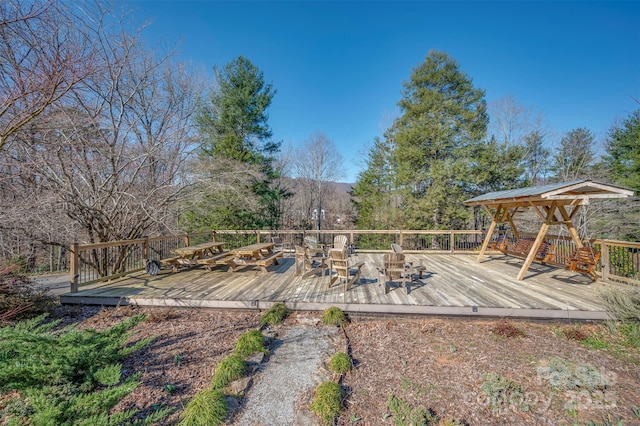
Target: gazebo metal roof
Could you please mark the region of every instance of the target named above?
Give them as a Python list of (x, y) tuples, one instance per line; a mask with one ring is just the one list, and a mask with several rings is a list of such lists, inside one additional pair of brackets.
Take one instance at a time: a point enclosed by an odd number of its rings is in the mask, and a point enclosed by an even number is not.
[(487, 193), (467, 200), (463, 203), (470, 206), (482, 205), (491, 206), (495, 206), (499, 204), (520, 205), (525, 205), (538, 204), (555, 200), (565, 200), (565, 202), (576, 200), (586, 200), (592, 198), (627, 198), (634, 194), (633, 190), (614, 185), (597, 182), (586, 179), (582, 179), (568, 182), (563, 182), (533, 187), (520, 188)]

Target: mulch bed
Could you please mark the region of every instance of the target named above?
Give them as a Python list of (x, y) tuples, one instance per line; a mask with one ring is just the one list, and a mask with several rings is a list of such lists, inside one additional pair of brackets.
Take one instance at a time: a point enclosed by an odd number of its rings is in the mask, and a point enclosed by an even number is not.
[[(338, 421), (340, 425), (373, 425), (396, 424), (387, 403), (390, 393), (416, 408), (424, 407), (444, 419), (454, 419), (469, 425), (564, 425), (583, 424), (588, 421), (621, 420), (627, 425), (640, 424), (631, 408), (640, 406), (640, 357), (637, 350), (630, 350), (632, 355), (616, 356), (605, 350), (590, 349), (571, 337), (607, 332), (606, 324), (577, 325), (512, 321), (508, 324), (524, 332), (524, 336), (506, 337), (498, 333), (500, 320), (437, 319), (413, 319), (396, 318), (354, 321), (345, 329), (356, 368), (344, 377), (343, 384), (348, 391), (344, 412)], [(214, 368), (220, 360), (231, 352), (239, 335), (259, 325), (260, 313), (200, 310), (122, 307), (112, 308), (63, 306), (52, 316), (63, 318), (65, 323), (80, 323), (80, 327), (104, 329), (135, 313), (146, 313), (150, 318), (135, 327), (133, 339), (156, 336), (154, 343), (128, 359), (123, 369), (126, 374), (142, 371), (142, 384), (118, 405), (117, 410), (136, 408), (144, 414), (160, 406), (175, 408), (174, 412), (162, 424), (176, 424), (184, 406), (199, 391), (208, 387)], [(553, 357), (593, 367), (608, 379), (605, 390), (588, 391), (579, 388), (571, 390), (552, 387), (547, 378), (540, 375), (537, 368)], [(513, 400), (492, 408), (480, 388), (486, 373), (496, 373), (522, 386), (529, 411), (522, 411)], [(165, 385), (175, 385), (175, 392), (168, 392)]]

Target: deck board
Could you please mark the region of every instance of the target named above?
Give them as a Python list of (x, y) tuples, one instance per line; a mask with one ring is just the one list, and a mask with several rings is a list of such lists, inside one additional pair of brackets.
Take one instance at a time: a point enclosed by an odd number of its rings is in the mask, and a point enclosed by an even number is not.
[(176, 273), (164, 268), (157, 276), (149, 276), (143, 271), (110, 282), (83, 286), (78, 293), (62, 295), (62, 303), (96, 303), (111, 304), (120, 303), (187, 306), (266, 306), (274, 302), (282, 302), (314, 309), (335, 305), (368, 312), (434, 313), (475, 315), (475, 307), (484, 312), (499, 315), (554, 317), (576, 317), (576, 313), (585, 318), (602, 319), (607, 317), (598, 294), (604, 289), (625, 285), (599, 282), (592, 283), (588, 277), (561, 269), (543, 265), (533, 264), (523, 282), (515, 279), (523, 260), (501, 255), (486, 256), (482, 263), (476, 263), (475, 256), (461, 254), (451, 255), (441, 254), (409, 255), (407, 259), (417, 264), (421, 260), (426, 269), (422, 278), (412, 282), (410, 295), (404, 288), (393, 287), (386, 296), (380, 283), (377, 268), (382, 262), (382, 253), (359, 253), (353, 262), (364, 262), (360, 281), (346, 292), (344, 282), (328, 287), (329, 277), (317, 275), (303, 280), (296, 275), (293, 257), (285, 257), (279, 261), (279, 265), (271, 265), (266, 273), (250, 268), (230, 272), (227, 267), (216, 267), (209, 271), (200, 267), (185, 268)]

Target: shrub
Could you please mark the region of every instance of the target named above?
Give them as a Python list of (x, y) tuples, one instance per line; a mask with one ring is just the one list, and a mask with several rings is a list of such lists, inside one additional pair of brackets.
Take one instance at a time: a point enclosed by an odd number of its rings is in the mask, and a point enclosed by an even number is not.
[(310, 407), (311, 410), (321, 418), (324, 424), (328, 425), (332, 425), (335, 419), (340, 413), (342, 406), (343, 390), (336, 382), (328, 381), (321, 384), (316, 388), (316, 392)]
[(235, 349), (235, 353), (244, 359), (245, 358), (255, 353), (261, 353), (268, 354), (268, 350), (265, 349), (264, 343), (264, 337), (259, 330), (251, 330), (242, 334), (237, 341)]
[(226, 403), (225, 396), (220, 390), (205, 390), (195, 395), (187, 405), (184, 411), (179, 426), (213, 426), (223, 424), (228, 414), (228, 409)]
[[(145, 316), (134, 316), (102, 332), (89, 329), (80, 331), (70, 326), (53, 332), (58, 322), (42, 323), (46, 315), (41, 316), (9, 327), (0, 328), (0, 391), (18, 391), (20, 396), (12, 401), (2, 415), (8, 417), (9, 424), (82, 424), (101, 425), (125, 423), (137, 413), (133, 410), (109, 414), (114, 406), (140, 384), (138, 374), (129, 377), (122, 381), (120, 361), (130, 354), (149, 344), (152, 339), (147, 339), (125, 346), (129, 335), (127, 331), (143, 320)], [(145, 418), (149, 422), (157, 422), (168, 414), (169, 410), (160, 410)], [(22, 406), (18, 411), (10, 409)]]
[(404, 400), (393, 395), (393, 393), (389, 393), (388, 406), (393, 415), (396, 425), (399, 426), (428, 425), (439, 421), (437, 416), (433, 411), (423, 407), (417, 407), (413, 408)]
[(272, 305), (270, 309), (262, 316), (260, 324), (262, 326), (277, 324), (281, 323), (290, 315), (291, 311), (285, 304), (281, 303), (277, 303)]
[(606, 388), (608, 384), (607, 379), (603, 373), (592, 366), (587, 364), (576, 364), (570, 361), (556, 357), (542, 360), (536, 369), (538, 376), (548, 381), (551, 386), (566, 389), (583, 389), (591, 391), (596, 390), (602, 390)]
[(47, 293), (48, 289), (36, 287), (32, 281), (25, 276), (16, 273), (10, 268), (4, 268), (0, 267), (0, 325), (17, 318), (27, 318), (31, 316), (45, 312), (54, 306), (56, 302), (54, 297)]
[(501, 320), (494, 325), (493, 329), (493, 333), (501, 336), (510, 338), (517, 337), (525, 337), (526, 333), (521, 329), (509, 321)]
[(345, 326), (348, 322), (345, 313), (337, 307), (330, 307), (324, 311), (322, 316), (322, 320), (324, 324), (328, 325)]
[(329, 362), (329, 366), (332, 371), (338, 374), (344, 374), (351, 370), (351, 359), (347, 354), (343, 352), (339, 352), (332, 357)]
[(574, 326), (570, 327), (566, 327), (562, 329), (562, 333), (567, 339), (574, 340), (581, 342), (588, 338), (588, 334), (578, 326)]
[(240, 355), (234, 354), (223, 359), (218, 365), (211, 381), (211, 389), (221, 389), (223, 388), (233, 381), (244, 377), (246, 370), (246, 363)]
[(481, 390), (488, 398), (489, 406), (497, 411), (507, 405), (511, 405), (523, 411), (528, 411), (528, 405), (525, 401), (524, 391), (521, 386), (517, 383), (494, 373), (487, 373), (482, 378)]

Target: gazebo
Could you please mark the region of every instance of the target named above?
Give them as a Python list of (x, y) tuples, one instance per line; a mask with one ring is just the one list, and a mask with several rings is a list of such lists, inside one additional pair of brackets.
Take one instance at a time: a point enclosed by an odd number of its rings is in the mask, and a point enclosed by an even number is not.
[(557, 183), (541, 186), (514, 189), (487, 193), (465, 201), (466, 206), (482, 206), (492, 219), (491, 224), (484, 240), (476, 262), (480, 263), (490, 242), (495, 229), (498, 224), (509, 223), (515, 238), (519, 238), (518, 230), (514, 223), (513, 218), (516, 213), (525, 209), (531, 208), (541, 220), (541, 225), (536, 237), (517, 276), (517, 280), (522, 280), (534, 259), (543, 241), (550, 225), (565, 225), (572, 240), (577, 248), (582, 248), (583, 244), (573, 224), (573, 220), (581, 206), (589, 204), (590, 199), (628, 198), (635, 194), (633, 190), (614, 185), (595, 182), (588, 179)]

